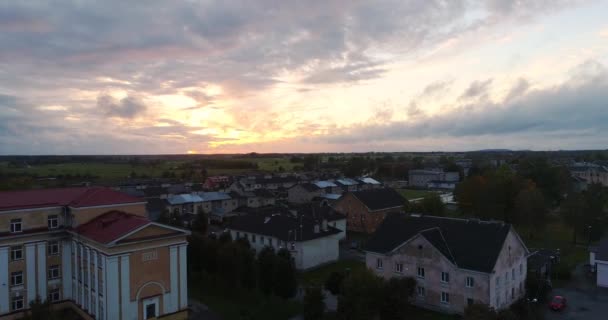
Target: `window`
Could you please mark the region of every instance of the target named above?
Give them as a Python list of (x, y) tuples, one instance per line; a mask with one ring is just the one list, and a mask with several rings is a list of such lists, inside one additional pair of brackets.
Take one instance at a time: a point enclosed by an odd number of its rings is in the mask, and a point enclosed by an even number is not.
[(12, 219), (10, 222), (10, 232), (13, 233), (22, 232), (22, 219)]
[(417, 275), (419, 278), (423, 278), (424, 280), (425, 276), (425, 269), (422, 267), (418, 267), (417, 270)]
[(468, 298), (467, 301), (467, 305), (470, 306), (474, 304), (474, 300), (472, 298)]
[(103, 302), (100, 301), (99, 306), (99, 319), (104, 319), (104, 313)]
[(441, 275), (441, 281), (445, 283), (449, 283), (449, 273), (447, 272), (442, 272)]
[(24, 307), (24, 298), (22, 297), (16, 297), (12, 299), (12, 304), (11, 306), (13, 311), (20, 310), (22, 310)]
[(155, 312), (156, 308), (155, 304), (148, 304), (146, 307), (146, 318), (144, 319), (151, 319), (156, 317), (156, 316)]
[(261, 236), (260, 239), (261, 244), (263, 245), (265, 240), (264, 236)]
[(269, 246), (272, 246), (273, 244), (272, 238), (268, 238), (268, 242)]
[(59, 245), (58, 241), (49, 241), (47, 244), (47, 251), (48, 255), (55, 255), (59, 254)]
[(496, 300), (496, 306), (499, 307), (500, 305), (500, 299), (499, 295), (497, 295)]
[(418, 286), (417, 289), (417, 295), (420, 297), (425, 297), (425, 288), (421, 286)]
[(403, 273), (403, 264), (401, 263), (395, 263), (395, 272), (399, 273)]
[(23, 273), (22, 271), (18, 271), (16, 272), (12, 272), (11, 275), (11, 286), (15, 286), (22, 285), (23, 283)]
[(53, 265), (48, 268), (48, 278), (51, 279), (56, 279), (60, 277), (60, 273), (59, 266), (57, 265)]
[(521, 277), (523, 274), (523, 264), (520, 263), (519, 268), (519, 273)]
[(383, 269), (383, 260), (381, 258), (377, 258), (376, 268), (379, 269)]
[(500, 278), (501, 277), (497, 276), (495, 281), (496, 283), (496, 287), (500, 287)]
[(23, 247), (21, 246), (14, 246), (16, 247), (11, 247), (11, 261), (22, 260), (23, 258)]
[(47, 219), (48, 230), (49, 229), (54, 229), (58, 228), (58, 216), (56, 215), (49, 215)]
[(515, 290), (516, 289), (512, 288), (511, 293), (511, 299), (513, 300), (515, 297)]
[(239, 239), (240, 237), (240, 232), (236, 232), (236, 239)]
[(49, 290), (48, 299), (51, 302), (56, 302), (60, 300), (60, 290), (58, 289), (54, 289), (50, 291)]
[(441, 292), (441, 303), (447, 303), (445, 304), (449, 303), (449, 293), (445, 292)]
[(515, 276), (516, 278), (515, 273), (515, 268), (512, 268), (512, 273), (511, 271), (512, 275), (511, 276), (512, 280), (516, 281), (515, 280)]
[(466, 287), (470, 288), (474, 287), (474, 278), (472, 277), (466, 277)]
[(509, 280), (509, 272), (507, 272), (509, 271), (505, 272), (505, 277), (504, 275), (505, 279), (505, 283), (507, 283)]
[(256, 243), (256, 235), (252, 234), (251, 240), (252, 238), (252, 243)]

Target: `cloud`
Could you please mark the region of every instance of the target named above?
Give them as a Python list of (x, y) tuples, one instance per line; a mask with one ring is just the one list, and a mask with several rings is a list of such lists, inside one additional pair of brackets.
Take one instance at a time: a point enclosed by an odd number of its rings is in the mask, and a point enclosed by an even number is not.
[(510, 90), (507, 94), (505, 98), (505, 100), (509, 101), (510, 100), (518, 97), (525, 93), (530, 87), (530, 83), (525, 79), (523, 78), (519, 78), (516, 83)]
[(100, 94), (97, 99), (97, 108), (107, 115), (113, 117), (128, 118), (132, 118), (143, 113), (147, 108), (140, 99), (132, 96), (127, 96), (119, 100), (109, 95), (105, 94)]
[[(569, 137), (580, 135), (596, 142), (608, 129), (608, 114), (605, 103), (608, 99), (608, 71), (602, 66), (601, 77), (597, 73), (584, 81), (580, 78), (572, 78), (561, 85), (540, 90), (535, 90), (524, 92), (521, 88), (526, 87), (521, 81), (514, 89), (523, 93), (517, 99), (491, 104), (481, 101), (456, 108), (431, 117), (373, 125), (362, 124), (345, 128), (334, 134), (322, 137), (322, 140), (335, 144), (344, 144), (365, 141), (369, 143), (387, 141), (396, 141), (423, 138), (469, 138), (486, 136), (504, 139), (511, 136), (521, 142), (541, 139), (558, 135)], [(483, 84), (488, 80), (475, 82)], [(476, 84), (475, 88), (485, 86)], [(585, 68), (584, 64), (576, 69)], [(484, 90), (478, 90), (473, 96)], [(598, 65), (591, 62), (587, 64)]]
[(446, 91), (452, 85), (453, 81), (451, 80), (447, 80), (443, 81), (437, 81), (429, 84), (424, 88), (422, 92), (419, 96), (424, 97), (431, 97), (435, 96), (440, 95)]
[(493, 79), (486, 79), (488, 80), (479, 81), (477, 80), (472, 82), (469, 86), (461, 95), (459, 99), (464, 100), (476, 98), (482, 98), (486, 96), (490, 87), (492, 83)]

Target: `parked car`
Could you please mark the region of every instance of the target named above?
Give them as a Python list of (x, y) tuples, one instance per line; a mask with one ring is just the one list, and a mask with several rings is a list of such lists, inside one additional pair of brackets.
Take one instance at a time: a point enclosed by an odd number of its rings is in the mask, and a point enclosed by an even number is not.
[(555, 311), (560, 311), (566, 308), (567, 302), (566, 298), (565, 298), (562, 296), (554, 296), (549, 305), (550, 308)]

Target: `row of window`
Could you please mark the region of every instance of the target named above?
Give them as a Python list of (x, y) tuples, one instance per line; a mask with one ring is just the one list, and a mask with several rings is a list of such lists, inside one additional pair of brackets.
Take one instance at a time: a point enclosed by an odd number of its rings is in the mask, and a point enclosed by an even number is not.
[[(442, 291), (441, 293), (440, 300), (441, 303), (448, 304), (450, 303), (450, 296), (449, 292)], [(417, 286), (417, 296), (421, 298), (425, 298), (426, 296), (426, 291), (425, 287), (421, 286)], [(468, 303), (472, 305), (472, 299), (468, 299)]]
[[(244, 233), (241, 236), (241, 233), (237, 231), (236, 234), (236, 238), (238, 239), (243, 238), (249, 241), (253, 244), (253, 243), (257, 243), (258, 240), (256, 235), (254, 234), (248, 235), (250, 234)], [(263, 245), (265, 244), (271, 247), (273, 247), (273, 242), (274, 244), (273, 238), (269, 237), (267, 238), (263, 236), (260, 236), (259, 243)], [(278, 240), (276, 244), (280, 247), (286, 247), (287, 243), (284, 241)], [(295, 250), (295, 244), (291, 242), (291, 250)]]
[[(14, 246), (12, 247), (11, 248), (11, 261), (23, 260), (24, 256), (23, 250), (24, 252), (23, 246)], [(59, 246), (59, 241), (50, 241), (48, 242), (47, 243), (47, 254), (50, 256), (54, 255), (58, 255), (60, 251)]]
[[(11, 309), (12, 311), (16, 311), (24, 309), (24, 298), (25, 297), (21, 296), (20, 297), (16, 297), (12, 298), (11, 303)], [(61, 300), (61, 294), (59, 289), (54, 289), (49, 291), (48, 296), (48, 301), (51, 302), (57, 302)]]
[[(11, 286), (16, 286), (23, 285), (24, 280), (24, 276), (23, 271), (17, 271), (11, 273)], [(48, 267), (47, 272), (48, 280), (51, 280), (60, 278), (60, 269), (59, 265), (53, 265)]]
[[(421, 279), (426, 279), (425, 271), (425, 267), (417, 267), (417, 277)], [(450, 283), (450, 276), (449, 272), (441, 272), (441, 282), (446, 283)], [(466, 283), (466, 287), (472, 288), (474, 285), (474, 278), (467, 275), (465, 283)], [(394, 270), (397, 273), (403, 273), (403, 263), (395, 263)], [(378, 257), (376, 268), (379, 269), (383, 269), (383, 260)]]
[[(509, 282), (511, 280), (516, 281), (516, 275), (515, 268), (514, 266), (511, 270), (511, 272), (507, 271), (506, 271), (504, 275), (504, 279), (505, 283)], [(495, 279), (496, 285), (497, 288), (501, 286), (501, 280), (500, 282), (501, 277), (499, 276), (498, 275)], [(519, 268), (519, 273), (520, 277), (523, 277), (523, 264), (520, 263)], [(511, 278), (510, 279), (509, 274), (511, 274)]]
[[(10, 232), (13, 233), (18, 233), (23, 231), (23, 221), (20, 217), (15, 219), (11, 219), (10, 222)], [(48, 229), (57, 229), (59, 226), (59, 220), (58, 215), (49, 215), (47, 218), (47, 225)]]

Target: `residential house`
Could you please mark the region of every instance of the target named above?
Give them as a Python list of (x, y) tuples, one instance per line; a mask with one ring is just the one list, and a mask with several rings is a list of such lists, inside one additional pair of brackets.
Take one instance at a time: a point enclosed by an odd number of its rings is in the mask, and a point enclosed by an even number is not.
[(341, 178), (335, 180), (335, 184), (342, 188), (342, 192), (339, 193), (357, 191), (360, 184), (357, 180), (348, 178)]
[(117, 319), (186, 319), (188, 315), (187, 240), (188, 231), (152, 222), (146, 216), (145, 201), (108, 188), (98, 187), (70, 188), (0, 192), (0, 284), (0, 319), (21, 319), (29, 307), (29, 303), (39, 297), (46, 299), (60, 308), (72, 308), (84, 319), (112, 320)]
[(358, 189), (359, 190), (365, 190), (383, 188), (383, 187), (382, 183), (377, 180), (370, 177), (363, 177), (358, 179), (357, 179), (360, 183)]
[(576, 163), (570, 167), (570, 171), (572, 176), (581, 178), (585, 180), (589, 184), (593, 184), (597, 183), (604, 186), (608, 186), (608, 167), (591, 163)]
[(498, 310), (506, 308), (519, 299), (525, 296), (525, 282), (527, 271), (527, 258), (529, 251), (524, 243), (512, 226), (501, 222), (495, 222), (427, 216), (419, 216), (400, 214), (390, 214), (365, 245), (367, 267), (386, 279), (393, 277), (412, 277), (417, 281), (414, 303), (418, 306), (446, 313), (455, 313), (462, 314), (467, 306), (476, 303), (486, 304)]
[(406, 202), (406, 200), (400, 193), (393, 189), (387, 188), (381, 189), (372, 189), (346, 193), (334, 204), (334, 208), (339, 212), (347, 216), (347, 230), (358, 232), (373, 233), (382, 222), (387, 213), (392, 212), (401, 212)]
[(170, 195), (166, 200), (168, 204), (166, 208), (168, 210), (171, 212), (178, 213), (182, 215), (197, 214), (203, 211), (203, 198), (195, 194), (179, 194), (177, 195)]
[(288, 189), (288, 203), (301, 204), (312, 202), (311, 201), (315, 198), (323, 195), (327, 192), (316, 184), (310, 183), (305, 183), (301, 184), (298, 184)]
[(230, 194), (223, 192), (197, 192), (196, 195), (200, 196), (202, 200), (202, 209), (204, 213), (209, 214), (210, 219), (216, 221), (223, 221), (223, 219), (231, 215), (234, 210), (239, 207), (239, 200), (231, 197)]
[(410, 170), (408, 174), (409, 178), (409, 186), (417, 188), (428, 188), (430, 182), (434, 182), (435, 184), (439, 182), (450, 182), (454, 184), (458, 182), (460, 178), (460, 174), (457, 172), (445, 172), (441, 169), (428, 169), (426, 170)]
[(315, 203), (311, 203), (300, 206), (296, 210), (297, 216), (303, 216), (309, 219), (316, 221), (327, 221), (328, 225), (337, 229), (341, 231), (337, 236), (339, 240), (345, 239), (346, 235), (346, 216), (340, 213), (331, 207), (327, 205)]
[(434, 181), (428, 181), (427, 187), (428, 189), (439, 190), (454, 190), (458, 182), (456, 181), (432, 180)]
[(277, 251), (283, 248), (289, 250), (294, 260), (296, 268), (300, 270), (312, 268), (324, 264), (337, 261), (339, 257), (339, 236), (341, 231), (329, 225), (326, 220), (316, 221), (303, 217), (295, 217), (288, 215), (277, 214), (265, 216), (253, 214), (233, 217), (227, 228), (233, 239), (246, 238), (255, 252), (259, 252), (265, 247), (273, 247)]
[(596, 283), (598, 287), (604, 287), (608, 288), (608, 238), (602, 240), (598, 246), (591, 248), (590, 253), (590, 264), (596, 273)]
[(232, 184), (232, 180), (230, 176), (212, 176), (206, 178), (204, 183), (203, 184), (203, 189), (213, 191), (222, 189), (227, 189)]

